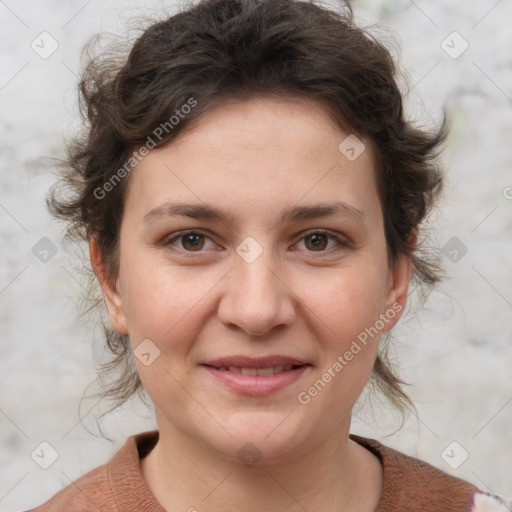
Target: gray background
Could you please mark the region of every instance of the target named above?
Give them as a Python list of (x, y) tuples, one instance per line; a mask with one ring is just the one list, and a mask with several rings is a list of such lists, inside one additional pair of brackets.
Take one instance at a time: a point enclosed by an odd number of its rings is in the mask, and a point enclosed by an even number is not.
[[(452, 114), (453, 126), (444, 160), (449, 173), (443, 205), (431, 219), (433, 247), (441, 252), (450, 279), (430, 297), (426, 308), (419, 316), (407, 315), (395, 331), (394, 352), (401, 366), (401, 375), (415, 385), (408, 389), (417, 406), (419, 417), (410, 416), (399, 432), (400, 418), (378, 405), (358, 411), (352, 431), (372, 437), (470, 481), (483, 489), (512, 498), (512, 172), (511, 126), (512, 88), (512, 2), (508, 0), (452, 1), (367, 0), (356, 2), (356, 15), (362, 25), (381, 24), (379, 32), (407, 72), (410, 90), (407, 96), (407, 113), (426, 126), (438, 120), (444, 103)], [(100, 31), (125, 32), (126, 20), (173, 3), (92, 0), (44, 1), (0, 0), (1, 42), (0, 66), (1, 150), (0, 212), (1, 246), (0, 285), (0, 511), (24, 510), (39, 504), (89, 470), (109, 460), (131, 434), (156, 428), (150, 409), (136, 399), (100, 421), (101, 428), (115, 443), (102, 439), (96, 419), (106, 405), (92, 400), (81, 403), (82, 422), (77, 409), (84, 390), (95, 378), (96, 358), (101, 355), (101, 333), (78, 316), (76, 305), (83, 283), (73, 251), (62, 242), (63, 227), (46, 213), (44, 197), (55, 178), (40, 156), (62, 156), (62, 142), (77, 124), (75, 87), (81, 49), (90, 36)], [(48, 469), (42, 469), (30, 455), (45, 440), (57, 451), (58, 457)], [(37, 253), (45, 236), (55, 245), (56, 254)], [(46, 30), (59, 46), (50, 56), (52, 40), (40, 33)], [(458, 56), (467, 41), (468, 49)]]

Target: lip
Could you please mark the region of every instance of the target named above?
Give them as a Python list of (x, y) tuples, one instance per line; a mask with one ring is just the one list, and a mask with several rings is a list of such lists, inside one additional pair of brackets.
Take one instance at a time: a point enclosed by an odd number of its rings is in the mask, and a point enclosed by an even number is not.
[(234, 366), (244, 368), (254, 368), (258, 369), (281, 365), (290, 365), (299, 366), (309, 364), (307, 361), (285, 356), (278, 355), (274, 355), (263, 357), (249, 357), (241, 355), (235, 355), (204, 362), (201, 364), (215, 367), (230, 366)]
[[(205, 369), (218, 381), (225, 386), (234, 391), (241, 394), (256, 396), (268, 395), (276, 392), (290, 385), (299, 379), (311, 368), (311, 364), (301, 360), (284, 356), (272, 356), (261, 358), (251, 358), (244, 356), (233, 356), (231, 357), (221, 358), (204, 363), (200, 366)], [(271, 375), (263, 375), (251, 376), (220, 369), (218, 367), (224, 367), (235, 366), (243, 368), (254, 368), (259, 369), (279, 365), (293, 365), (298, 367), (289, 370), (283, 371), (277, 374)]]

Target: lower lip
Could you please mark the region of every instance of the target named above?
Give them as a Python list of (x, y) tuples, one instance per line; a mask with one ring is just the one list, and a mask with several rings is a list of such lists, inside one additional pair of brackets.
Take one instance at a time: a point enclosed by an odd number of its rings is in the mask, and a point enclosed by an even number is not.
[(222, 383), (233, 390), (240, 393), (250, 395), (267, 395), (277, 391), (291, 384), (299, 379), (311, 366), (307, 365), (301, 366), (295, 369), (268, 376), (249, 376), (215, 368), (207, 365), (201, 365), (206, 369), (216, 378)]

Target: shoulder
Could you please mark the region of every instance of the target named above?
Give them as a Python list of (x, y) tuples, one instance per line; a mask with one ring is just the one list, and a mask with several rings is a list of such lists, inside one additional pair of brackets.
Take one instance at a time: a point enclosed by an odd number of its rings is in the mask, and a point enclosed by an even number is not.
[(106, 464), (94, 469), (73, 482), (60, 491), (47, 501), (41, 505), (27, 512), (96, 512), (99, 510), (111, 512), (115, 511), (115, 503), (109, 481), (108, 474), (108, 465)]
[(384, 480), (381, 501), (376, 512), (393, 512), (405, 510), (409, 512), (430, 512), (434, 510), (446, 512), (471, 512), (475, 510), (488, 510), (484, 508), (478, 508), (486, 499), (481, 500), (480, 496), (484, 496), (476, 486), (462, 479), (452, 476), (437, 468), (425, 462), (388, 447), (375, 440), (352, 435), (351, 439), (369, 450), (380, 459), (383, 469)]
[(136, 511), (140, 510), (140, 505), (149, 503), (154, 507), (150, 510), (162, 510), (155, 501), (140, 472), (140, 458), (145, 456), (154, 446), (158, 440), (159, 434), (157, 430), (130, 436), (122, 447), (115, 454), (109, 462), (92, 470), (70, 484), (41, 505), (26, 512), (105, 512)]

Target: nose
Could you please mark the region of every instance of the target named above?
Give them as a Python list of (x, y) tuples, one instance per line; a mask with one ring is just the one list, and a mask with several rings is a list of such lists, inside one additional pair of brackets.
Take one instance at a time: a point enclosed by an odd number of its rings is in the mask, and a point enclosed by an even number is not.
[(232, 327), (236, 326), (252, 336), (262, 336), (279, 326), (291, 325), (295, 319), (294, 294), (287, 285), (285, 276), (271, 256), (264, 251), (255, 261), (249, 263), (237, 256), (234, 266), (227, 275), (225, 281), (226, 288), (219, 305), (218, 312), (219, 319), (224, 325)]

